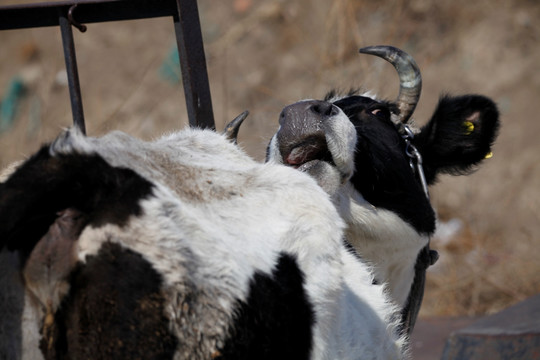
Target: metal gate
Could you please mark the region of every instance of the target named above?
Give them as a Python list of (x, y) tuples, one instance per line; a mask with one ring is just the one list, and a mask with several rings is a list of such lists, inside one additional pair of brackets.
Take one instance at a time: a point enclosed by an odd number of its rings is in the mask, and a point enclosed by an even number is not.
[(172, 17), (175, 31), (189, 122), (190, 126), (215, 129), (207, 71), (197, 4), (196, 0), (73, 0), (69, 1), (47, 2), (24, 5), (0, 6), (0, 30), (55, 26), (60, 26), (69, 88), (73, 121), (74, 125), (85, 134), (85, 123), (73, 35), (73, 26), (82, 32), (86, 31), (85, 23), (92, 23), (123, 20), (130, 20), (161, 17)]

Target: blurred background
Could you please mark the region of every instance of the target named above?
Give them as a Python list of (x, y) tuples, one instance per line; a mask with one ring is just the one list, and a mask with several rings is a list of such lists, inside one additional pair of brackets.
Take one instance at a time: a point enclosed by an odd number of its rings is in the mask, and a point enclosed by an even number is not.
[[(226, 122), (247, 108), (251, 113), (239, 134), (239, 144), (253, 157), (262, 161), (267, 143), (277, 128), (278, 115), (284, 106), (304, 98), (322, 98), (330, 89), (369, 88), (380, 97), (394, 99), (398, 91), (398, 78), (392, 66), (378, 58), (358, 54), (359, 47), (384, 43), (402, 48), (415, 58), (423, 74), (423, 92), (415, 114), (415, 122), (420, 126), (429, 119), (441, 94), (479, 93), (490, 97), (498, 103), (502, 116), (502, 128), (492, 157), (475, 173), (467, 177), (444, 177), (432, 190), (433, 201), (440, 218), (440, 230), (431, 245), (441, 254), (440, 261), (429, 270), (425, 300), (420, 316), (474, 316), (492, 313), (540, 292), (540, 264), (538, 253), (540, 245), (540, 117), (535, 109), (540, 97), (540, 3), (536, 0), (406, 0), (369, 1), (365, 0), (227, 0), (198, 0), (216, 123), (220, 131)], [(121, 130), (145, 139), (187, 126), (184, 96), (174, 52), (175, 42), (172, 18), (91, 24), (86, 33), (74, 32), (88, 135), (99, 135), (111, 130)], [(0, 31), (0, 167), (29, 155), (72, 123), (59, 28)], [(35, 1), (0, 0), (0, 5), (30, 3)]]

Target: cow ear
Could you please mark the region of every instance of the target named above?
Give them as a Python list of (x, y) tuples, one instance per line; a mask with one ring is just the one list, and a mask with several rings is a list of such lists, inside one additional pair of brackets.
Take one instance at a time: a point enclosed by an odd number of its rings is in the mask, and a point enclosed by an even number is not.
[(430, 121), (424, 126), (416, 137), (415, 144), (421, 153), (423, 158), (424, 169), (428, 183), (433, 183), (438, 173), (446, 173), (454, 175), (461, 175), (469, 173), (483, 160), (492, 156), (491, 148), (497, 136), (499, 127), (499, 113), (495, 103), (487, 97), (476, 95), (467, 95), (456, 97), (446, 96), (442, 97)]

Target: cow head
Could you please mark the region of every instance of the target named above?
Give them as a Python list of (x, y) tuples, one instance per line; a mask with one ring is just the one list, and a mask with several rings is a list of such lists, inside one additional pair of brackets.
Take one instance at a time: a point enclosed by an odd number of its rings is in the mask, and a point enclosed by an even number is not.
[(341, 214), (348, 224), (347, 241), (362, 259), (373, 264), (375, 281), (387, 283), (390, 294), (399, 306), (403, 306), (406, 325), (411, 329), (422, 298), (425, 268), (433, 261), (428, 250), (429, 236), (435, 231), (435, 213), (429, 201), (426, 186), (434, 183), (438, 175), (444, 173), (456, 175), (468, 173), (491, 153), (491, 147), (497, 135), (499, 124), (497, 106), (488, 98), (476, 94), (456, 97), (445, 96), (441, 98), (430, 120), (421, 129), (411, 129), (408, 124), (420, 95), (421, 79), (417, 65), (409, 55), (398, 49), (387, 46), (373, 46), (359, 51), (384, 58), (395, 66), (400, 78), (400, 93), (395, 101), (384, 101), (368, 95), (353, 92), (341, 97), (332, 91), (322, 100), (303, 100), (283, 108), (279, 120), (279, 129), (272, 139), (267, 150), (267, 161), (281, 163), (309, 174), (331, 195)]

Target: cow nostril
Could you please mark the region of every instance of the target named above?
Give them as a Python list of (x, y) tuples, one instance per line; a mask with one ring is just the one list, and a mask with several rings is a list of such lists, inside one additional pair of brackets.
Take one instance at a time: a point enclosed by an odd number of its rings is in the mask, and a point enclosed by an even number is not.
[(323, 101), (317, 101), (310, 106), (309, 109), (310, 110), (316, 114), (326, 116), (336, 115), (332, 112), (334, 111), (333, 107), (335, 107), (331, 103)]
[(278, 120), (280, 125), (282, 125), (284, 122), (286, 117), (285, 110), (285, 109), (280, 113), (279, 120)]

